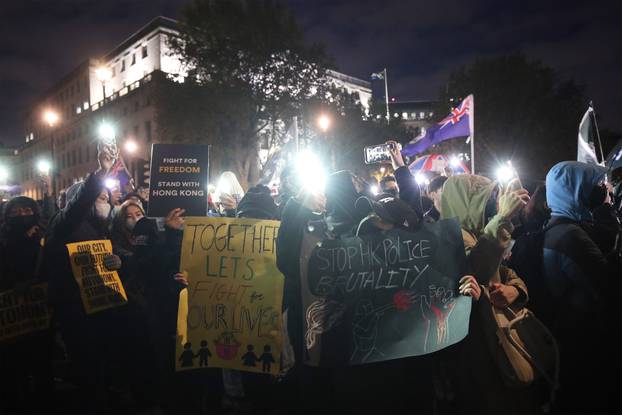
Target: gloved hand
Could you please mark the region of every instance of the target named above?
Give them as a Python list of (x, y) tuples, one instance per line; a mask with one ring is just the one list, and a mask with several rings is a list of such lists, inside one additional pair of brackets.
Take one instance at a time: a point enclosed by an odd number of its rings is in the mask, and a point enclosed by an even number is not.
[(104, 256), (103, 261), (104, 266), (110, 271), (112, 271), (117, 270), (121, 268), (122, 262), (119, 256), (112, 254), (108, 254)]
[(522, 188), (515, 190), (511, 190), (512, 188), (509, 184), (503, 191), (498, 200), (498, 215), (504, 219), (509, 221), (516, 215), (523, 206), (525, 206), (530, 199), (528, 191)]

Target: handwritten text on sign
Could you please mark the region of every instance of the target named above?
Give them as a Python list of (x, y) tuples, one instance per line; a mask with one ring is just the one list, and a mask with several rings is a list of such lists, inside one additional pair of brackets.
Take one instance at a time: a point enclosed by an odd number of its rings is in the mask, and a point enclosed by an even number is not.
[(302, 287), (304, 312), (305, 341), (309, 358), (308, 363), (314, 365), (332, 365), (359, 364), (431, 353), (455, 343), (467, 335), (471, 300), (457, 295), (456, 284), (465, 271), (465, 254), (459, 227), (455, 221), (442, 221), (435, 224), (424, 224), (415, 232), (396, 229), (363, 236), (323, 241), (319, 244), (304, 244)]
[(90, 314), (125, 304), (127, 300), (127, 296), (117, 272), (108, 270), (103, 262), (105, 256), (112, 254), (112, 246), (110, 240), (94, 240), (67, 244), (71, 264), (74, 277), (79, 287), (84, 308), (86, 312)]
[(276, 267), (275, 249), (279, 226), (279, 222), (262, 220), (223, 218), (195, 218), (186, 220), (182, 249), (181, 269), (187, 273), (189, 282), (188, 291), (181, 297), (178, 324), (177, 368), (181, 370), (203, 367), (217, 367), (268, 373), (278, 373), (281, 348), (281, 314), (283, 277)]
[(47, 284), (38, 284), (33, 286), (23, 293), (18, 293), (12, 290), (0, 293), (0, 341), (11, 339), (38, 331), (48, 329), (50, 320), (50, 314), (48, 305)]

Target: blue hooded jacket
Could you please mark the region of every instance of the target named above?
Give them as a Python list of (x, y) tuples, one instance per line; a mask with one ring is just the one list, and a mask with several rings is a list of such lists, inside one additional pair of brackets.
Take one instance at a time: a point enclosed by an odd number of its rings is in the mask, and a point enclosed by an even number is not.
[(606, 170), (604, 167), (573, 161), (565, 161), (557, 164), (551, 168), (546, 177), (546, 195), (547, 203), (551, 211), (551, 216), (559, 216), (568, 218), (578, 222), (592, 220), (592, 214), (589, 208), (589, 199), (592, 189), (605, 178)]
[(586, 230), (585, 223), (593, 220), (589, 205), (589, 200), (592, 189), (605, 177), (606, 171), (603, 167), (572, 161), (557, 163), (548, 173), (546, 179), (546, 193), (548, 206), (551, 210), (551, 219), (548, 224), (544, 239), (543, 259), (544, 275), (550, 298), (551, 316), (544, 316), (544, 321), (549, 317), (552, 321), (545, 321), (554, 329), (567, 330), (577, 325), (581, 321), (593, 321), (593, 316), (601, 310), (607, 271), (607, 261), (603, 253)]

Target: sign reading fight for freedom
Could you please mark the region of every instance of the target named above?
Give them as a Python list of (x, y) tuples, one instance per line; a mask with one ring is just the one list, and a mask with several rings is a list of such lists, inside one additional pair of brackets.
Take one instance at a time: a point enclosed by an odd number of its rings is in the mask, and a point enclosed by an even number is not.
[(67, 244), (73, 274), (79, 288), (84, 308), (87, 314), (91, 314), (127, 303), (127, 295), (117, 272), (108, 270), (103, 263), (104, 256), (112, 254), (112, 246), (110, 240), (94, 240)]
[(178, 319), (178, 337), (176, 359), (177, 370), (211, 367), (216, 367), (275, 374), (280, 372), (282, 316), (281, 312), (284, 277), (277, 269), (275, 248), (280, 222), (276, 221), (235, 218), (195, 218), (187, 218), (183, 239), (180, 268), (186, 273), (189, 282), (188, 289), (181, 292)]
[(7, 291), (0, 293), (0, 341), (4, 341), (35, 332), (48, 329), (50, 321), (50, 314), (48, 306), (48, 299), (47, 294), (48, 288), (47, 284), (38, 284), (31, 287), (23, 293), (18, 293), (13, 290)]
[(167, 144), (156, 144), (152, 146), (149, 196), (149, 216), (156, 217), (164, 217), (172, 210), (176, 208), (184, 208), (186, 216), (205, 216), (207, 212), (207, 195), (209, 160), (209, 146), (201, 145)]
[(460, 228), (456, 220), (444, 220), (433, 224), (423, 224), (416, 233), (395, 229), (358, 237), (319, 241), (306, 237), (303, 242), (302, 269), (302, 283), (304, 339), (308, 355), (307, 364), (318, 366), (334, 366), (360, 364), (395, 359), (432, 353), (460, 341), (467, 335), (471, 303), (470, 297), (459, 296), (457, 288), (459, 279), (466, 273), (466, 261)]

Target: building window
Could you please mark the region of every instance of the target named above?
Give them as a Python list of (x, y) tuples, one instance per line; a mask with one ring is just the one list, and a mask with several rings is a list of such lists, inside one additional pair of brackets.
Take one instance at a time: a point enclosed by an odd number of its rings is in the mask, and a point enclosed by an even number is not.
[(402, 119), (408, 119), (408, 114), (405, 112), (403, 112), (402, 115)]
[(132, 58), (131, 65), (134, 65), (136, 62), (136, 54), (134, 54), (136, 53), (132, 54)]
[(142, 47), (142, 57), (143, 59), (147, 57), (148, 55), (148, 50), (146, 45)]
[(149, 121), (145, 121), (145, 130), (147, 142), (151, 142), (152, 140), (152, 135), (151, 122)]
[(81, 107), (80, 106), (76, 106), (76, 114), (80, 114), (82, 111)]
[(420, 119), (424, 119), (425, 117), (425, 112), (421, 111), (419, 115), (420, 115)]
[(125, 61), (123, 58), (121, 61), (121, 70), (119, 71), (124, 72), (125, 70)]
[(88, 101), (85, 101), (83, 104), (83, 109), (86, 110), (89, 108), (89, 104)]

